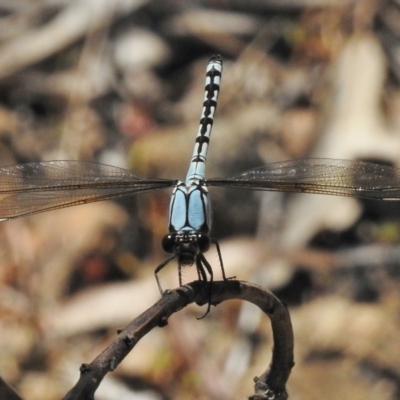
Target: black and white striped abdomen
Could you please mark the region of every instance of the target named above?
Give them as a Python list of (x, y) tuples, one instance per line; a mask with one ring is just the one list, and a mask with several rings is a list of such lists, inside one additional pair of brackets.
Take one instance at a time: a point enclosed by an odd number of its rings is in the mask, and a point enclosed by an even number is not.
[(204, 179), (205, 175), (205, 166), (210, 137), (220, 88), (222, 68), (222, 58), (219, 56), (213, 56), (210, 60), (207, 67), (206, 73), (205, 92), (202, 112), (198, 132), (190, 165), (186, 179), (186, 184), (190, 186), (190, 182), (195, 180)]

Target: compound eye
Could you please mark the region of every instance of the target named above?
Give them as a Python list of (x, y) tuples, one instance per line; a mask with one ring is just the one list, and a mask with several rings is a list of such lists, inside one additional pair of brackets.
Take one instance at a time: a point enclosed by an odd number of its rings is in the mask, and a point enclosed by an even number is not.
[(209, 249), (210, 245), (210, 238), (205, 234), (199, 234), (197, 238), (198, 247), (200, 251), (201, 252), (205, 252)]
[(172, 253), (174, 252), (175, 244), (175, 238), (173, 235), (169, 234), (167, 235), (165, 235), (162, 240), (162, 247), (164, 251), (168, 253)]

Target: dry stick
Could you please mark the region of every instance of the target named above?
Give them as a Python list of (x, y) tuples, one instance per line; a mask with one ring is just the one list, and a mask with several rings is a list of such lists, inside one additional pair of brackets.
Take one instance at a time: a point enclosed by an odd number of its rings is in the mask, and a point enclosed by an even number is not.
[[(134, 320), (120, 332), (114, 342), (89, 364), (83, 364), (80, 368), (80, 377), (77, 383), (65, 396), (63, 400), (93, 400), (95, 392), (104, 377), (108, 372), (113, 371), (143, 336), (157, 326), (161, 327), (166, 325), (170, 316), (189, 304), (195, 302), (200, 305), (207, 304), (210, 297), (210, 285), (203, 282), (196, 281), (174, 290), (165, 292), (162, 298), (149, 309)], [(211, 302), (214, 306), (228, 299), (239, 299), (246, 300), (258, 306), (270, 317), (273, 333), (274, 345), (272, 359), (267, 371), (255, 380), (255, 394), (249, 399), (256, 400), (267, 399), (282, 400), (287, 399), (286, 384), (293, 366), (293, 333), (289, 313), (285, 305), (268, 290), (256, 285), (247, 282), (233, 280), (212, 282)]]

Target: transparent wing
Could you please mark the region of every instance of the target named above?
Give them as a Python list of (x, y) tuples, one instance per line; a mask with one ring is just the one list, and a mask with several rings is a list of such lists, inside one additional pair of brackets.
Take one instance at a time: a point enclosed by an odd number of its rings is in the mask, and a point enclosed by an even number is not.
[(323, 159), (303, 159), (275, 163), (252, 169), (231, 177), (206, 180), (208, 186), (222, 186), (255, 190), (279, 191), (313, 193), (364, 198), (387, 200), (400, 200), (400, 169), (388, 166), (367, 162), (351, 160)]
[(174, 180), (146, 179), (135, 175), (128, 170), (103, 164), (77, 161), (50, 161), (37, 163), (24, 164), (0, 168), (0, 220), (5, 220), (60, 208), (108, 199), (131, 194), (173, 186)]

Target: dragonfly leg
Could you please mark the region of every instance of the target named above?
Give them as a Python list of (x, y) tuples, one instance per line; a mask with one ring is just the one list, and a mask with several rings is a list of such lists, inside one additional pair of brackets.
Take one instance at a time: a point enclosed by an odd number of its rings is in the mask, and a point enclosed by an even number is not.
[(211, 284), (213, 281), (213, 271), (211, 266), (209, 262), (208, 262), (203, 254), (200, 254), (197, 258), (196, 262), (196, 266), (198, 270), (202, 276), (203, 280), (206, 282), (208, 281), (206, 273), (206, 270), (211, 278), (209, 280)]
[[(176, 254), (173, 255), (169, 257), (160, 264), (157, 267), (154, 272), (156, 281), (161, 295), (163, 295), (163, 291), (164, 292), (161, 286), (160, 280), (158, 276), (158, 273), (172, 260), (176, 257)], [(181, 280), (181, 277), (180, 278)]]
[(207, 277), (206, 271), (207, 271), (210, 277), (209, 281), (210, 283), (208, 296), (208, 298), (209, 296), (207, 309), (204, 315), (200, 317), (197, 317), (197, 319), (202, 319), (210, 312), (211, 306), (212, 289), (213, 277), (213, 273), (212, 268), (208, 261), (206, 259), (203, 254), (200, 254), (196, 259), (196, 267), (200, 278), (201, 275), (201, 280), (206, 284), (208, 280)]
[(183, 286), (182, 270), (182, 266), (178, 261), (178, 270), (179, 282), (179, 286)]
[(224, 267), (223, 263), (222, 256), (219, 244), (217, 240), (215, 239), (211, 239), (211, 243), (213, 243), (216, 247), (221, 269), (223, 280), (234, 279), (237, 277), (233, 277), (227, 278), (226, 276)]
[[(198, 276), (198, 280), (200, 281), (204, 281), (204, 271), (202, 266), (199, 268), (196, 264), (196, 269)], [(202, 274), (199, 272), (202, 271)]]
[(198, 275), (199, 280), (205, 282), (207, 282), (208, 281), (206, 272), (204, 268), (203, 263), (204, 256), (202, 254), (196, 257), (196, 268)]

